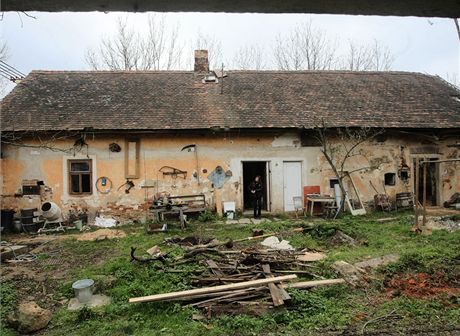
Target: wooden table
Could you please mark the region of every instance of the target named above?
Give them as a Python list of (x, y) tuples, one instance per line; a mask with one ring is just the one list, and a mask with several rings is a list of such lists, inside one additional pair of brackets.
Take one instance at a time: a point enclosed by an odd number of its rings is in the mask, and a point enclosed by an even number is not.
[(333, 203), (335, 202), (335, 198), (330, 196), (307, 196), (306, 201), (306, 209), (308, 213), (309, 202), (310, 203), (311, 203), (310, 215), (313, 216), (314, 203), (318, 202), (319, 203)]
[(167, 214), (177, 214), (179, 215), (180, 223), (182, 229), (185, 229), (186, 226), (184, 214), (188, 209), (188, 207), (186, 206), (173, 206), (167, 210), (166, 206), (157, 206), (159, 207), (152, 208), (151, 207), (150, 212), (154, 215), (155, 219), (159, 222), (164, 219), (164, 215)]

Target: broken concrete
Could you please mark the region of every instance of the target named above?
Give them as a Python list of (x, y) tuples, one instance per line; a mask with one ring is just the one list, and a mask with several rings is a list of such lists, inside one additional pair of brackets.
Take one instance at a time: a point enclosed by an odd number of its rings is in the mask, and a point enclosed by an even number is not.
[(92, 296), (88, 303), (81, 303), (77, 298), (73, 298), (69, 300), (68, 306), (68, 310), (69, 310), (73, 311), (78, 310), (86, 306), (86, 307), (93, 308), (99, 307), (107, 305), (111, 303), (111, 298), (105, 295), (99, 294), (97, 294)]
[(375, 258), (374, 258), (360, 262), (354, 264), (354, 266), (360, 269), (368, 270), (372, 270), (381, 266), (385, 266), (391, 263), (394, 263), (400, 260), (400, 255), (396, 254), (390, 254), (388, 255), (383, 256)]
[(23, 254), (27, 252), (27, 248), (29, 248), (25, 245), (3, 245), (1, 246), (0, 247), (0, 259), (3, 261), (12, 259), (21, 254)]
[(283, 240), (280, 241), (277, 237), (273, 236), (269, 237), (268, 237), (261, 242), (261, 245), (274, 249), (281, 250), (294, 250), (294, 249), (289, 243), (289, 241)]
[(146, 251), (150, 256), (154, 256), (160, 254), (161, 252), (160, 247), (159, 249), (158, 245), (156, 245), (152, 247)]
[(348, 245), (355, 246), (358, 244), (356, 240), (339, 230), (337, 230), (333, 237), (329, 241), (331, 245), (335, 246), (342, 245)]
[(327, 256), (326, 254), (319, 252), (305, 252), (305, 253), (296, 257), (297, 260), (301, 261), (310, 262), (322, 260), (326, 258)]
[(38, 304), (32, 301), (33, 302), (24, 302), (19, 305), (17, 311), (10, 319), (10, 323), (15, 326), (17, 330), (21, 333), (26, 334), (35, 332), (40, 330), (46, 327), (51, 319), (52, 315), (51, 311), (46, 309), (41, 308)]
[(346, 282), (355, 287), (363, 287), (366, 283), (363, 277), (364, 271), (361, 269), (344, 261), (337, 261), (333, 263), (332, 268), (344, 278)]

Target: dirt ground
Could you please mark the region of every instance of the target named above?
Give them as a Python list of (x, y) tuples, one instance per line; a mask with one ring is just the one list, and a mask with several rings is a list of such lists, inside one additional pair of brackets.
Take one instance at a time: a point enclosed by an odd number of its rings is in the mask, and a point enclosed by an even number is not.
[(7, 238), (9, 242), (28, 246), (28, 252), (36, 255), (37, 259), (30, 262), (6, 263), (2, 264), (0, 277), (1, 281), (14, 280), (19, 301), (34, 301), (44, 308), (52, 309), (56, 308), (65, 303), (66, 299), (55, 296), (63, 282), (73, 281), (72, 275), (72, 271), (92, 265), (101, 264), (113, 257), (113, 253), (103, 248), (94, 250), (89, 254), (84, 254), (76, 255), (67, 250), (63, 245), (67, 240), (77, 237), (79, 241), (94, 240), (98, 238), (104, 239), (117, 237), (121, 237), (126, 235), (123, 231), (115, 230), (109, 230), (109, 234), (103, 230), (96, 230), (98, 231), (77, 234), (58, 236), (46, 236), (26, 237), (23, 235), (12, 235)]

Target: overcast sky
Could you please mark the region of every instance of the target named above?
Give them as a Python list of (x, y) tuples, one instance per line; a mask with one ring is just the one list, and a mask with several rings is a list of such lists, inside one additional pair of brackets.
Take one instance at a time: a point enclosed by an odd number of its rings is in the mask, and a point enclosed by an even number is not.
[[(325, 31), (330, 38), (337, 41), (339, 53), (345, 53), (346, 43), (349, 39), (367, 44), (375, 40), (389, 47), (395, 57), (392, 70), (420, 72), (458, 79), (460, 70), (459, 41), (453, 19), (402, 17), (281, 14), (232, 14), (192, 13), (167, 13), (166, 18), (168, 25), (179, 23), (181, 41), (185, 45), (184, 52), (191, 52), (191, 44), (199, 33), (212, 36), (221, 42), (225, 61), (229, 65), (235, 51), (242, 46), (256, 44), (264, 48), (267, 65), (273, 64), (272, 48), (277, 35), (286, 35), (297, 24), (311, 20), (314, 26)], [(128, 17), (128, 21), (139, 30), (146, 30), (147, 14), (105, 13), (31, 13), (36, 20), (17, 13), (6, 13), (0, 23), (2, 31), (2, 39), (7, 42), (9, 50), (8, 63), (26, 74), (34, 69), (51, 70), (78, 70), (89, 69), (84, 56), (87, 49), (96, 47), (102, 37), (112, 35), (116, 27), (116, 20), (118, 16)]]

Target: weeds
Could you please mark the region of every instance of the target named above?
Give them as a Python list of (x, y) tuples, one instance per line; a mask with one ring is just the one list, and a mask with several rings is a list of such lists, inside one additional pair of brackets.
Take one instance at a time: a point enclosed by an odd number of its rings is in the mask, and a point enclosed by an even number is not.
[[(52, 322), (46, 331), (46, 335), (182, 335), (193, 336), (212, 335), (291, 335), (322, 334), (323, 330), (345, 331), (355, 335), (365, 326), (366, 331), (383, 329), (400, 330), (423, 324), (455, 326), (460, 319), (459, 297), (442, 296), (435, 298), (417, 299), (400, 296), (392, 298), (387, 295), (386, 279), (417, 272), (442, 273), (445, 281), (456, 282), (460, 273), (459, 250), (460, 232), (435, 231), (431, 236), (416, 235), (410, 231), (411, 221), (407, 213), (400, 213), (395, 221), (380, 223), (375, 220), (380, 214), (357, 217), (347, 216), (335, 221), (316, 221), (313, 228), (301, 221), (294, 221), (286, 218), (245, 226), (217, 223), (217, 216), (205, 212), (199, 221), (192, 221), (185, 231), (179, 230), (178, 225), (170, 225), (170, 232), (147, 235), (141, 226), (134, 225), (122, 229), (129, 233), (125, 238), (95, 242), (63, 241), (60, 246), (68, 255), (85, 256), (85, 261), (73, 267), (69, 272), (67, 280), (61, 282), (56, 296), (69, 298), (74, 296), (71, 285), (76, 279), (91, 278), (95, 280), (98, 292), (112, 297), (112, 304), (97, 310), (87, 309), (69, 313), (64, 307), (56, 311)], [(290, 241), (293, 246), (299, 249), (325, 250), (328, 258), (314, 264), (313, 273), (329, 278), (336, 276), (330, 265), (337, 260), (343, 260), (351, 263), (391, 253), (398, 253), (401, 257), (398, 262), (381, 268), (374, 274), (375, 278), (367, 292), (344, 285), (306, 290), (290, 290), (292, 303), (287, 310), (277, 311), (260, 316), (239, 315), (214, 317), (205, 321), (192, 321), (192, 315), (198, 311), (178, 303), (169, 302), (161, 303), (129, 304), (128, 298), (191, 288), (191, 274), (201, 266), (192, 264), (176, 266), (182, 273), (164, 273), (160, 262), (145, 264), (131, 263), (129, 257), (130, 247), (134, 245), (140, 253), (157, 244), (172, 260), (186, 253), (181, 247), (164, 245), (164, 237), (196, 235), (214, 237), (222, 241), (249, 237), (255, 228), (270, 232), (282, 232), (281, 237)], [(2, 318), (16, 306), (16, 296), (13, 283), (4, 282), (0, 287), (2, 311)], [(329, 246), (328, 242), (338, 229), (360, 242), (357, 246)], [(255, 245), (257, 241), (248, 241), (236, 246), (241, 249)], [(304, 225), (306, 229), (303, 233), (289, 233), (292, 229)], [(103, 261), (93, 262), (93, 256), (104, 256)], [(395, 309), (395, 314), (388, 315)]]
[(13, 282), (0, 282), (0, 312), (1, 320), (4, 321), (7, 315), (14, 311), (17, 301), (17, 297), (15, 288)]

